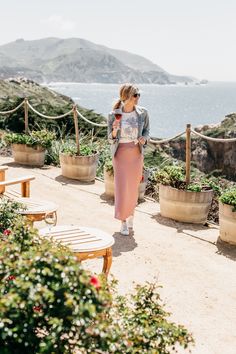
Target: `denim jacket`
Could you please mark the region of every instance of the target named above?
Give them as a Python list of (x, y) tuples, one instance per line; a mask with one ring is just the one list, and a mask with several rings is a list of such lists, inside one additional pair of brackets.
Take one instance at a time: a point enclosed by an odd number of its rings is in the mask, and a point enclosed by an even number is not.
[[(138, 143), (140, 150), (140, 151), (143, 155), (143, 148), (146, 147), (148, 140), (150, 139), (149, 134), (150, 127), (149, 122), (149, 118), (148, 111), (143, 107), (139, 106), (135, 106), (135, 108), (138, 118), (138, 138), (142, 137), (146, 138), (146, 141), (144, 145)], [(111, 149), (112, 157), (115, 156), (119, 143), (120, 139), (120, 130), (117, 131), (117, 135), (115, 139), (112, 136), (112, 126), (115, 119), (115, 116), (113, 110), (108, 116), (108, 141), (111, 145)]]

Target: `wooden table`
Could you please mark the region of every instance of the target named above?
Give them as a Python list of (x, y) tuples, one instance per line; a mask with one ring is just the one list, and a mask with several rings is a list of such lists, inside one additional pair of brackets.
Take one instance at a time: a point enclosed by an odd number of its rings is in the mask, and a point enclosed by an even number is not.
[(26, 208), (25, 210), (23, 209), (18, 212), (22, 215), (25, 215), (30, 222), (32, 223), (36, 221), (40, 221), (44, 220), (46, 216), (50, 216), (51, 215), (55, 221), (55, 225), (56, 224), (57, 218), (57, 211), (58, 207), (55, 203), (43, 200), (39, 200), (32, 198), (25, 198), (21, 197), (23, 198), (18, 198), (14, 200), (16, 201), (23, 204)]
[(112, 249), (111, 247), (114, 243), (114, 238), (110, 235), (99, 229), (95, 228), (83, 227), (71, 225), (64, 225), (62, 226), (47, 227), (39, 230), (40, 235), (50, 237), (64, 245), (70, 247), (76, 256), (79, 261), (83, 261), (87, 259), (90, 259), (99, 257), (103, 257), (103, 267), (102, 271), (107, 277), (112, 263)]

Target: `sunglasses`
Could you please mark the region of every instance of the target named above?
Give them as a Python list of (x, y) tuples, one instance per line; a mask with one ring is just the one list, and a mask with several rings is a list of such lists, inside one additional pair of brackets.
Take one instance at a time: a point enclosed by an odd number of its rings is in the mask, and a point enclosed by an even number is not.
[(140, 97), (140, 93), (136, 93), (132, 96), (136, 98), (139, 97)]

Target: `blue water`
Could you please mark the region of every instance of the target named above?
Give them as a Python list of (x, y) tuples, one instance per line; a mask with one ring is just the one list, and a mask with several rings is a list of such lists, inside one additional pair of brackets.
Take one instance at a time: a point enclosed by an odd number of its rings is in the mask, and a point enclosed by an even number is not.
[[(187, 123), (191, 123), (194, 127), (203, 124), (208, 124), (220, 122), (228, 113), (236, 112), (236, 83), (230, 82), (225, 83), (221, 82), (213, 82), (206, 85), (186, 85), (181, 86), (173, 85), (139, 85), (141, 92), (141, 96), (139, 104), (147, 108), (150, 114), (151, 134), (154, 137), (169, 137), (179, 132), (184, 131)], [(77, 103), (82, 106), (107, 116), (107, 113), (111, 110), (113, 102), (117, 99), (120, 85), (114, 84), (95, 84), (73, 83), (53, 83), (48, 86), (54, 90), (71, 97)]]

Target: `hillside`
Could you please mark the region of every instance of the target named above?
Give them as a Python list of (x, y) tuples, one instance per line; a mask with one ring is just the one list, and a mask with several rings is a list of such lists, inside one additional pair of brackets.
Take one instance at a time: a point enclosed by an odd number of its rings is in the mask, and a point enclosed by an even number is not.
[(5, 78), (22, 76), (38, 82), (54, 82), (58, 81), (71, 82), (80, 82), (121, 83), (129, 81), (140, 83), (173, 84), (181, 82), (186, 82), (190, 83), (198, 80), (191, 77), (173, 75), (167, 72), (161, 67), (144, 57), (125, 51), (113, 49), (83, 39), (77, 38), (62, 39), (58, 38), (45, 38), (45, 39), (26, 41), (22, 39), (0, 46), (0, 78), (5, 79)]

